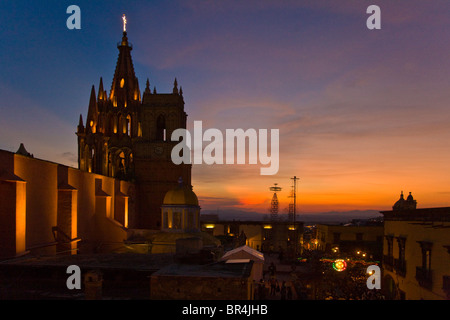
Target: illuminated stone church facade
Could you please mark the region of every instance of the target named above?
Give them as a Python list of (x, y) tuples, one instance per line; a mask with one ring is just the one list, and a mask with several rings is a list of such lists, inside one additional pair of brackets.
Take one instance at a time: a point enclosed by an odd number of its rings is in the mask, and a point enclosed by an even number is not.
[[(151, 90), (148, 79), (144, 92), (140, 91), (131, 56), (132, 47), (124, 30), (122, 41), (118, 44), (119, 54), (110, 92), (105, 91), (102, 77), (97, 91), (92, 87), (86, 120), (81, 115), (76, 132), (78, 143), (78, 169), (49, 161), (35, 158), (21, 145), (16, 153), (0, 149), (0, 259), (28, 255), (43, 255), (107, 252), (123, 249), (124, 243), (140, 232), (152, 234), (164, 227), (162, 208), (186, 208), (186, 226), (180, 231), (176, 225), (171, 226), (169, 232), (187, 231), (191, 215), (198, 229), (199, 207), (189, 203), (179, 203), (177, 197), (165, 201), (165, 196), (174, 190), (179, 190), (179, 181), (183, 181), (183, 194), (193, 194), (191, 182), (191, 165), (175, 165), (171, 159), (171, 150), (179, 142), (170, 140), (173, 130), (186, 127), (187, 116), (184, 110), (183, 94), (176, 81), (171, 93), (161, 94)], [(166, 218), (177, 217), (178, 211)], [(142, 241), (149, 243), (145, 236)], [(170, 245), (175, 246), (171, 238)]]
[(80, 170), (133, 182), (128, 194), (136, 212), (136, 217), (130, 217), (130, 228), (161, 229), (161, 206), (166, 193), (177, 186), (177, 182), (180, 176), (186, 185), (191, 186), (191, 165), (184, 164), (176, 165), (171, 161), (171, 150), (179, 142), (172, 142), (170, 138), (173, 131), (179, 128), (186, 128), (187, 115), (184, 109), (183, 89), (178, 87), (176, 78), (172, 93), (157, 93), (155, 88), (151, 90), (148, 78), (145, 89), (142, 94), (135, 73), (131, 55), (132, 47), (128, 40), (126, 31), (124, 31), (122, 41), (118, 43), (119, 54), (110, 92), (105, 91), (102, 77), (97, 92), (92, 85), (86, 121), (80, 116), (77, 132), (78, 140), (78, 165)]

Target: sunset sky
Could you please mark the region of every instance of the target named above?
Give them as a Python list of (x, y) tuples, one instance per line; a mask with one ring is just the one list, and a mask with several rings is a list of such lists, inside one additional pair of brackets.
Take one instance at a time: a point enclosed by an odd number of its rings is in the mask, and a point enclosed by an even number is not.
[[(75, 132), (80, 114), (87, 115), (91, 85), (97, 87), (101, 76), (109, 92), (118, 54), (117, 44), (122, 36), (122, 13), (127, 15), (128, 38), (133, 45), (132, 57), (142, 93), (147, 77), (159, 93), (171, 92), (175, 76), (183, 89), (189, 129), (195, 120), (203, 120), (203, 129), (280, 129), (280, 170), (276, 176), (260, 176), (260, 165), (193, 165), (193, 185), (203, 209), (236, 209), (267, 212), (272, 195), (268, 188), (277, 182), (283, 189), (279, 194), (282, 212), (290, 201), (291, 177), (298, 176), (298, 212), (317, 212), (376, 209), (383, 210), (391, 208), (401, 191), (413, 193), (420, 207), (450, 206), (450, 4), (448, 0), (349, 1), (255, 0), (102, 1), (20, 1), (7, 0), (0, 3), (0, 148), (15, 152), (22, 141), (34, 157), (77, 167), (77, 141)], [(371, 3), (381, 7), (381, 30), (368, 30), (366, 9)], [(81, 8), (81, 30), (68, 30), (66, 8), (74, 3)]]

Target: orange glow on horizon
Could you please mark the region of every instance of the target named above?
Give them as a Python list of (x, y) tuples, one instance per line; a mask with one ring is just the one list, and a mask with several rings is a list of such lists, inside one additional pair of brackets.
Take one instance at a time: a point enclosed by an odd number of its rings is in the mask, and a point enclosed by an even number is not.
[[(406, 195), (411, 191), (413, 196), (418, 202), (418, 208), (435, 207), (444, 207), (450, 205), (446, 198), (440, 194), (435, 192), (428, 183), (419, 184), (418, 182), (401, 184), (393, 179), (377, 186), (366, 184), (358, 188), (358, 184), (339, 182), (339, 185), (328, 184), (328, 186), (298, 184), (296, 203), (297, 214), (304, 212), (312, 213), (327, 212), (338, 212), (358, 210), (362, 211), (369, 210), (391, 210), (394, 203), (399, 199), (402, 189)], [(204, 189), (199, 186), (203, 183), (192, 181), (198, 196), (202, 203), (202, 209), (220, 209), (226, 210), (226, 208), (264, 213), (268, 213), (273, 193), (269, 192), (257, 181), (249, 180), (237, 187), (231, 184), (227, 186), (218, 186), (212, 185)], [(289, 181), (287, 181), (283, 190), (277, 194), (279, 201), (279, 214), (286, 214), (292, 199), (290, 195)], [(411, 184), (410, 188), (404, 187)]]

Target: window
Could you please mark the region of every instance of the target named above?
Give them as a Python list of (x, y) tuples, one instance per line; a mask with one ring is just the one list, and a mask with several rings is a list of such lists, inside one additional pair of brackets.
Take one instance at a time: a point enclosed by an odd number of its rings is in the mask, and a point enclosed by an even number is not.
[(432, 243), (428, 242), (422, 242), (422, 241), (418, 243), (420, 244), (422, 251), (422, 268), (425, 270), (431, 270), (431, 253)]
[(398, 259), (394, 259), (394, 267), (397, 274), (404, 277), (406, 274), (406, 267), (405, 252), (406, 238), (404, 237), (397, 237), (398, 246), (398, 250), (399, 254), (398, 255)]
[(417, 241), (420, 245), (422, 253), (422, 266), (416, 267), (416, 278), (420, 286), (431, 289), (432, 285), (432, 281), (431, 260), (431, 255), (432, 243), (424, 241)]
[(393, 237), (391, 236), (386, 236), (387, 246), (387, 256), (389, 257), (393, 257)]
[(91, 160), (92, 158), (91, 163), (91, 172), (96, 172), (96, 154), (95, 149), (94, 147), (91, 151)]
[(273, 236), (273, 232), (271, 228), (270, 229), (266, 228), (264, 228), (263, 231), (263, 238), (264, 236), (263, 240), (267, 240), (268, 241), (272, 240)]
[(179, 212), (174, 212), (173, 215), (173, 221), (172, 228), (175, 229), (181, 229), (181, 213)]
[(124, 83), (125, 81), (123, 77), (120, 82), (120, 88), (123, 88), (124, 87)]
[(126, 134), (131, 136), (131, 117), (129, 114), (126, 119)]
[(406, 239), (401, 237), (397, 238), (398, 243), (399, 255), (399, 260), (401, 261), (405, 261), (405, 249)]
[(165, 141), (166, 139), (166, 125), (165, 118), (163, 115), (159, 115), (157, 119), (157, 127), (156, 136), (156, 140)]
[(167, 229), (168, 227), (168, 213), (169, 212), (165, 211), (163, 213), (163, 229)]
[(334, 233), (333, 234), (333, 243), (335, 243), (335, 244), (340, 242), (340, 236), (341, 234), (337, 232), (336, 232)]
[(194, 213), (191, 211), (188, 212), (187, 221), (187, 228), (191, 230), (192, 229), (194, 229)]
[(142, 131), (141, 122), (138, 122), (138, 137), (142, 137)]
[(385, 236), (386, 240), (386, 246), (387, 250), (386, 255), (383, 256), (383, 263), (386, 270), (392, 271), (393, 269), (394, 262), (393, 253), (393, 236), (391, 235), (387, 235)]

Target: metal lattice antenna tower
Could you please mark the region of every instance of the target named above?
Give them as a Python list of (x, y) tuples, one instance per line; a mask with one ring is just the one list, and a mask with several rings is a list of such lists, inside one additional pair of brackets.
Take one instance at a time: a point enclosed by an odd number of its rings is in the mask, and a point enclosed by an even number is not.
[[(297, 184), (297, 180), (299, 180), (300, 179), (295, 176), (294, 177), (290, 179), (293, 180), (292, 193), (293, 200), (292, 209), (292, 218), (291, 216), (291, 212), (288, 213), (290, 213), (290, 217), (295, 224), (296, 220), (296, 204)], [(291, 210), (291, 204), (290, 206), (290, 212)]]
[(273, 187), (270, 187), (270, 190), (274, 192), (271, 203), (270, 216), (272, 221), (274, 221), (278, 220), (279, 203), (278, 201), (277, 192), (281, 191), (282, 189), (283, 188), (276, 186), (279, 184), (275, 183)]
[[(294, 220), (293, 215), (294, 217), (294, 204), (292, 200), (290, 204), (289, 203), (288, 217), (288, 221), (293, 222)], [(287, 197), (291, 198), (294, 198), (294, 188), (292, 185), (291, 195)]]
[[(300, 179), (295, 176), (294, 177), (290, 179), (293, 180), (293, 205), (292, 203), (293, 210), (292, 219), (293, 217), (294, 229), (296, 226), (296, 207), (297, 187), (297, 180), (299, 180)], [(295, 232), (294, 237), (294, 252), (296, 256), (298, 252), (298, 234), (299, 233)]]

